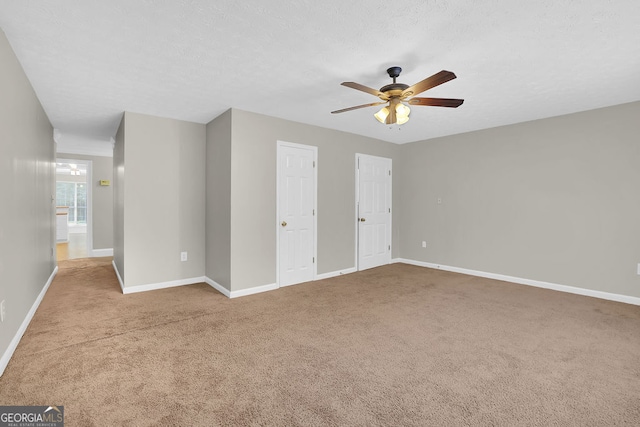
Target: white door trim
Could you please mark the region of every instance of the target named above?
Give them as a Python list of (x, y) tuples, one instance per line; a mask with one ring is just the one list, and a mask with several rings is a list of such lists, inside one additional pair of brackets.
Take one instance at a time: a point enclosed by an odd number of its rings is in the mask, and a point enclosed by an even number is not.
[[(359, 159), (363, 156), (389, 161), (390, 165), (389, 168), (392, 172), (393, 164), (393, 160), (389, 158), (360, 153), (356, 153), (354, 166), (355, 172), (355, 216), (354, 220), (355, 224), (355, 244), (354, 265), (356, 271), (360, 271), (359, 246), (359, 232), (360, 228), (359, 219), (359, 204), (360, 196), (359, 192), (360, 188), (359, 165)], [(388, 243), (390, 247), (392, 247), (393, 225), (393, 209), (391, 209), (389, 215)], [(392, 187), (393, 189), (392, 181), (393, 177), (391, 171), (391, 182), (389, 186), (390, 209), (393, 203)], [(388, 264), (392, 263), (391, 249), (389, 249)]]
[(354, 220), (355, 228), (354, 239), (355, 237), (354, 248), (354, 267), (356, 272), (359, 271), (359, 255), (358, 257), (359, 249), (359, 196), (359, 153), (355, 153), (355, 158), (354, 168), (355, 174), (355, 207), (354, 211), (355, 215)]
[(276, 286), (281, 288), (280, 281), (280, 225), (279, 221), (280, 215), (280, 208), (279, 204), (280, 196), (280, 147), (286, 147), (312, 150), (315, 164), (313, 173), (314, 175), (314, 192), (313, 201), (315, 213), (313, 217), (313, 253), (314, 261), (312, 270), (313, 274), (312, 280), (316, 281), (318, 260), (317, 253), (317, 228), (318, 206), (317, 200), (318, 188), (318, 148), (319, 147), (277, 140), (276, 161), (276, 219), (275, 223), (276, 233)]

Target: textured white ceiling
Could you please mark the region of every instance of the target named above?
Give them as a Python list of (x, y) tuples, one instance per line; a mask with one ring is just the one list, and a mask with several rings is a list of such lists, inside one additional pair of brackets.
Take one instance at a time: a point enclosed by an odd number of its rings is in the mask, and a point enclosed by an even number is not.
[[(266, 0), (63, 0), (1, 0), (0, 23), (53, 124), (60, 134), (106, 142), (114, 135), (123, 110), (206, 123), (231, 107), (395, 142), (403, 143), (640, 100), (640, 4), (638, 0), (542, 1), (493, 0), (440, 1), (436, 0), (323, 0), (272, 1)], [(459, 78), (426, 92), (422, 96), (465, 98), (465, 103), (457, 109), (413, 106), (410, 122), (400, 127), (380, 125), (373, 117), (374, 107), (331, 116), (330, 111), (376, 101), (376, 97), (339, 85), (343, 81), (353, 81), (375, 88), (391, 83), (385, 69), (396, 64), (404, 69), (398, 81), (411, 85), (443, 69), (455, 72)]]

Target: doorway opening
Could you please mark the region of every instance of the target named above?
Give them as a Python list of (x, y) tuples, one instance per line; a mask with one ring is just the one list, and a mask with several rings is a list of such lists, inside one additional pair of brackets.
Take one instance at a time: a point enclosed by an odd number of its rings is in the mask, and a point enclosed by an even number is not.
[(88, 160), (58, 158), (56, 164), (56, 229), (57, 257), (59, 261), (63, 260), (89, 257), (92, 246), (92, 231), (91, 190), (92, 162)]

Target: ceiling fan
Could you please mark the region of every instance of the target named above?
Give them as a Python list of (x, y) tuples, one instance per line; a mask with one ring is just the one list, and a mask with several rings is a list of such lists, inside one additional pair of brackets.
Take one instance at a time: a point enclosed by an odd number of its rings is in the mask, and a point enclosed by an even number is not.
[(342, 109), (330, 112), (334, 114), (341, 113), (367, 107), (388, 104), (373, 115), (380, 123), (402, 125), (409, 120), (410, 109), (408, 105), (434, 106), (455, 108), (461, 105), (464, 101), (463, 99), (433, 98), (413, 97), (413, 96), (456, 78), (453, 72), (443, 70), (411, 86), (400, 83), (396, 83), (396, 79), (400, 74), (402, 70), (400, 66), (394, 66), (387, 69), (387, 72), (394, 82), (384, 86), (378, 90), (353, 82), (343, 82), (341, 85), (365, 92), (379, 97), (382, 101)]

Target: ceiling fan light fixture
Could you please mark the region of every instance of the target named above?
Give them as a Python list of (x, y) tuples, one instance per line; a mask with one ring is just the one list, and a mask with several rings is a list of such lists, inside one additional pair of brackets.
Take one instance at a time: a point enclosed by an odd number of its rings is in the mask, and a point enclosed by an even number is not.
[(392, 101), (389, 106), (386, 106), (379, 110), (374, 116), (380, 123), (389, 125), (392, 124), (396, 124), (401, 125), (409, 121), (410, 108), (400, 102), (394, 102)]
[(385, 106), (377, 112), (374, 116), (379, 122), (384, 124), (389, 114), (389, 109)]
[(406, 105), (401, 103), (398, 103), (395, 108), (396, 112), (396, 124), (401, 125), (409, 121), (410, 108)]
[(399, 125), (405, 124), (405, 123), (409, 121), (409, 116), (401, 116), (399, 115), (398, 114), (396, 123)]
[(396, 114), (399, 116), (409, 116), (411, 110), (410, 109), (408, 106), (402, 103), (398, 103), (396, 106)]

